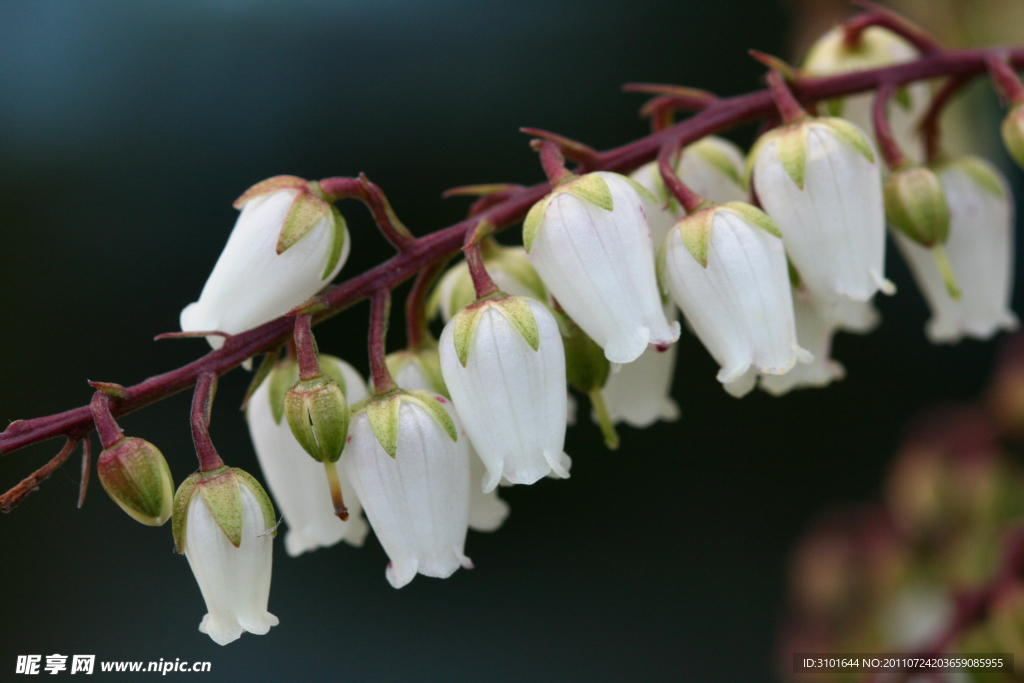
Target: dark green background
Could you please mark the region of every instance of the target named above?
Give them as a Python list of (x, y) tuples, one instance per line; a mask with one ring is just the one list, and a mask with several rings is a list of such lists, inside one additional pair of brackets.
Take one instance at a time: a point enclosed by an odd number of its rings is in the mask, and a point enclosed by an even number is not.
[[(4, 305), (0, 341), (0, 419), (28, 418), (80, 405), (91, 397), (86, 378), (130, 384), (193, 359), (206, 350), (199, 340), (152, 342), (154, 334), (177, 329), (179, 310), (196, 298), (236, 217), (231, 201), (257, 179), (284, 173), (313, 178), (366, 172), (387, 191), (397, 212), (418, 235), (460, 219), (468, 202), (438, 198), (445, 187), (476, 182), (537, 182), (542, 174), (518, 126), (548, 127), (601, 148), (624, 143), (647, 129), (635, 114), (642, 98), (618, 92), (625, 81), (679, 82), (728, 94), (755, 88), (762, 68), (744, 55), (748, 46), (784, 55), (790, 18), (773, 2), (469, 2), (192, 0), (172, 3), (79, 2), (0, 4), (0, 282)], [(933, 347), (922, 337), (926, 310), (903, 265), (890, 257), (889, 273), (901, 292), (879, 303), (885, 322), (872, 336), (838, 338), (835, 353), (850, 375), (832, 388), (773, 399), (758, 392), (736, 402), (714, 380), (715, 364), (694, 338), (683, 335), (675, 391), (683, 419), (643, 431), (622, 429), (623, 448), (610, 454), (589, 422), (569, 431), (566, 448), (575, 461), (571, 480), (502, 491), (513, 513), (498, 534), (471, 533), (465, 549), (477, 566), (444, 582), (420, 577), (398, 592), (383, 579), (386, 557), (372, 536), (361, 551), (343, 545), (291, 560), (278, 542), (270, 606), (282, 625), (222, 648), (196, 630), (205, 608), (185, 558), (174, 555), (170, 528), (148, 529), (127, 518), (94, 483), (84, 510), (75, 511), (79, 464), (73, 460), (0, 524), (0, 680), (12, 680), (17, 654), (96, 654), (99, 660), (210, 660), (209, 680), (605, 681), (758, 681), (773, 677), (776, 630), (783, 614), (787, 552), (812, 518), (833, 504), (874, 499), (905, 420), (935, 400), (972, 398), (986, 383), (995, 343)], [(181, 395), (123, 420), (127, 432), (161, 447), (178, 482), (196, 468), (187, 422), (189, 395)], [(248, 377), (236, 371), (223, 380), (214, 415), (212, 437), (228, 463), (258, 472), (238, 405)], [(365, 303), (322, 326), (320, 346), (365, 368)], [(353, 248), (343, 279), (390, 255), (358, 203), (340, 207), (350, 219)], [(0, 486), (11, 486), (57, 451), (55, 441), (0, 459)]]

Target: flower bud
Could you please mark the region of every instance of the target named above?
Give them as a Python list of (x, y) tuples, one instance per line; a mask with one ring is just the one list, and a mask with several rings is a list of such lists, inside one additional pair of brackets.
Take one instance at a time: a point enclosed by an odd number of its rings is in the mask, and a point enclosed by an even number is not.
[(767, 215), (747, 203), (734, 202), (704, 209), (684, 218), (668, 236), (659, 253), (659, 272), (666, 287), (702, 342), (721, 367), (717, 377), (730, 394), (739, 397), (753, 389), (758, 373), (785, 374), (798, 362), (810, 362), (814, 357), (797, 344), (788, 268), (778, 229)]
[[(913, 60), (919, 57), (919, 51), (903, 38), (885, 28), (872, 26), (861, 32), (857, 43), (851, 46), (846, 44), (844, 27), (837, 26), (822, 36), (809, 50), (801, 71), (810, 76), (825, 76), (888, 66)], [(914, 162), (923, 162), (922, 146), (917, 124), (930, 105), (931, 99), (929, 84), (924, 80), (901, 88), (888, 106), (887, 116), (899, 146)], [(872, 113), (875, 95), (872, 91), (828, 101), (827, 112), (830, 116), (840, 116), (854, 123), (863, 130), (874, 134)]]
[(458, 437), (457, 417), (448, 400), (429, 391), (397, 391), (382, 396), (372, 397), (354, 406), (350, 438), (342, 462), (377, 536), (391, 561), (385, 575), (395, 589), (408, 584), (417, 573), (445, 579), (461, 567), (472, 568), (472, 563), (463, 553), (469, 513), (469, 464), (467, 442)]
[(800, 122), (771, 130), (758, 140), (751, 153), (749, 166), (760, 202), (782, 233), (787, 254), (807, 287), (821, 302), (831, 304), (841, 298), (867, 302), (879, 290), (891, 295), (896, 289), (884, 277), (885, 245), (885, 218), (880, 167), (873, 146), (861, 130), (849, 122), (838, 118), (807, 118)]
[(261, 485), (250, 475), (241, 470), (226, 467), (194, 474), (182, 483), (174, 497), (173, 534), (178, 552), (185, 554), (200, 587), (208, 611), (198, 629), (222, 646), (239, 638), (243, 630), (263, 635), (280, 621), (267, 611), (272, 563), (273, 537), (276, 533), (276, 521), (272, 503)]
[[(348, 256), (350, 245), (345, 221), (335, 207), (316, 194), (316, 185), (292, 176), (279, 176), (260, 183), (248, 190), (235, 204), (242, 211), (224, 249), (202, 291), (198, 301), (187, 306), (181, 313), (182, 331), (216, 330), (231, 334), (240, 333), (269, 321), (304, 302), (326, 286), (338, 273)], [(225, 341), (217, 335), (207, 338), (215, 349)]]
[(1024, 168), (1024, 102), (1020, 102), (1010, 108), (1002, 124), (1002, 135), (1006, 148), (1018, 165)]
[(388, 354), (386, 360), (388, 370), (395, 382), (400, 388), (410, 390), (426, 390), (444, 396), (450, 396), (445, 384), (441, 368), (438, 347), (436, 342), (429, 342), (422, 347), (415, 349), (406, 349)]
[(654, 204), (654, 198), (635, 181), (615, 173), (595, 172), (563, 183), (531, 209), (524, 223), (524, 244), (533, 263), (548, 289), (569, 316), (601, 347), (610, 362), (625, 363), (635, 360), (651, 343), (665, 345), (675, 342), (679, 335), (679, 324), (668, 324), (662, 309), (656, 279), (651, 234), (646, 221), (644, 205)]
[(153, 444), (138, 438), (126, 437), (102, 452), (97, 461), (97, 473), (104, 490), (122, 509), (139, 522), (152, 526), (161, 526), (171, 517), (173, 495), (173, 482), (168, 465), (162, 454)]
[(948, 207), (950, 224), (947, 242), (944, 247), (952, 272), (956, 274), (960, 297), (951, 297), (941, 270), (930, 251), (898, 233), (894, 237), (934, 315), (925, 328), (928, 338), (934, 343), (959, 341), (964, 335), (986, 340), (1000, 330), (1017, 328), (1017, 319), (1010, 307), (1013, 278), (1014, 251), (1013, 246), (1014, 207), (1009, 185), (995, 167), (976, 157), (963, 157), (940, 165), (935, 171), (941, 183)]
[(310, 380), (299, 380), (287, 393), (285, 400), (285, 414), (294, 437), (306, 452), (319, 462), (337, 462), (345, 445), (349, 424), (349, 411), (345, 395), (336, 381), (325, 374)]
[(563, 452), (566, 426), (565, 356), (561, 333), (553, 316), (543, 304), (523, 297), (500, 297), (482, 301), (462, 311), (447, 324), (440, 338), (440, 356), (442, 371), (456, 409), (473, 445), (488, 468), (489, 476), (482, 486), (485, 492), (493, 490), (502, 477), (515, 484), (532, 484), (552, 472), (565, 479), (569, 476), (570, 458)]
[[(246, 407), (246, 417), (254, 447), (267, 485), (288, 527), (285, 543), (287, 554), (294, 556), (323, 547), (334, 546), (340, 539), (354, 546), (361, 546), (370, 527), (362, 517), (360, 504), (341, 464), (328, 462), (321, 464), (313, 460), (297, 442), (284, 418), (286, 392), (298, 378), (298, 365), (294, 359), (286, 359), (279, 362), (266, 380), (254, 392)], [(365, 381), (351, 365), (333, 356), (321, 354), (319, 359), (322, 370), (339, 384), (350, 404), (361, 401), (368, 395)], [(325, 466), (335, 469), (350, 518), (344, 522), (337, 516), (325, 476)]]
[[(547, 291), (524, 248), (503, 246), (491, 239), (485, 239), (480, 242), (481, 250), (487, 272), (499, 290), (517, 296), (526, 296), (542, 301), (548, 301)], [(428, 318), (433, 318), (439, 311), (445, 324), (461, 310), (473, 302), (477, 297), (467, 263), (462, 261), (446, 272), (432, 293), (427, 305)]]
[(941, 183), (933, 170), (920, 166), (912, 166), (894, 172), (886, 181), (884, 186), (885, 208), (889, 222), (905, 235), (919, 244), (928, 247), (945, 244), (949, 233), (949, 210)]

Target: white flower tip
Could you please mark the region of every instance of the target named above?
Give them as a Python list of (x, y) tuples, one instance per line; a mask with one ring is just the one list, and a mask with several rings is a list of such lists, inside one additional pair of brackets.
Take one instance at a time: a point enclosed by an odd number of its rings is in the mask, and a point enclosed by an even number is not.
[(348, 527), (343, 539), (347, 543), (353, 547), (360, 548), (363, 546), (370, 529), (369, 525), (361, 514), (352, 516), (348, 522)]
[(755, 368), (749, 367), (745, 373), (734, 379), (729, 381), (723, 381), (720, 376), (718, 381), (722, 381), (724, 389), (732, 396), (736, 398), (742, 398), (753, 390), (757, 381), (757, 372)]
[(400, 569), (396, 569), (393, 562), (389, 562), (387, 566), (385, 574), (388, 581), (394, 589), (400, 589), (409, 583), (415, 576), (417, 572), (417, 567), (415, 563), (410, 566), (405, 566)]
[(813, 362), (815, 358), (813, 354), (809, 351), (799, 346), (795, 346), (795, 350), (798, 363), (809, 364)]
[(878, 288), (884, 295), (892, 295), (896, 293), (896, 288), (895, 284), (878, 273), (871, 270), (870, 275)]
[(471, 504), (469, 520), (469, 528), (479, 532), (493, 532), (500, 528), (510, 513), (510, 505), (495, 494), (487, 497), (486, 501), (478, 504)]
[(637, 338), (635, 343), (631, 340), (616, 340), (608, 342), (604, 348), (606, 358), (613, 364), (622, 364), (629, 363), (637, 359), (646, 349), (648, 344), (646, 340), (648, 335), (646, 327), (643, 330), (643, 338)]
[(489, 493), (495, 489), (499, 482), (502, 482), (503, 465), (503, 461), (498, 463), (494, 470), (488, 470), (487, 477), (483, 480), (482, 487), (482, 492), (486, 494)]
[(746, 364), (730, 367), (722, 367), (716, 375), (716, 379), (723, 384), (730, 384), (742, 379), (751, 372), (751, 365), (748, 361)]
[(210, 636), (213, 641), (222, 646), (226, 645), (239, 639), (244, 631), (259, 635), (264, 635), (269, 632), (270, 628), (279, 624), (279, 618), (266, 611), (262, 620), (254, 622), (247, 620), (245, 624), (232, 620), (231, 624), (216, 624), (210, 613), (205, 614), (199, 626), (199, 631)]
[(570, 477), (569, 471), (572, 463), (571, 459), (566, 453), (562, 452), (557, 454), (545, 449), (543, 453), (544, 458), (551, 467), (551, 471), (558, 476), (558, 478), (566, 479)]
[(468, 570), (471, 570), (475, 568), (475, 566), (470, 558), (467, 557), (462, 553), (460, 548), (455, 547), (453, 550), (459, 559), (461, 567)]

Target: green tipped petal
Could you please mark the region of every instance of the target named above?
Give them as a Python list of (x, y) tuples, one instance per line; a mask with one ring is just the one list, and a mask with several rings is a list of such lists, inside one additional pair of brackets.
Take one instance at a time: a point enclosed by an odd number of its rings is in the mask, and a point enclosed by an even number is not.
[(570, 182), (563, 186), (561, 190), (609, 211), (613, 211), (613, 201), (610, 189), (604, 179), (598, 173), (590, 173)]
[(394, 459), (396, 453), (400, 407), (402, 392), (395, 392), (384, 396), (371, 398), (361, 407), (365, 410), (372, 429), (378, 441), (384, 450)]
[(547, 209), (555, 195), (551, 193), (535, 204), (531, 208), (524, 221), (523, 230), (523, 243), (525, 248), (528, 253), (532, 250), (533, 243), (537, 232), (542, 222)]
[(237, 548), (241, 544), (242, 522), (242, 505), (238, 479), (229, 468), (225, 467), (202, 474), (202, 479), (198, 484), (198, 492), (202, 497), (218, 526), (232, 544)]
[[(621, 176), (637, 193), (639, 195), (653, 204), (658, 205), (659, 203), (653, 194), (648, 189), (632, 178), (628, 176)], [(661, 177), (659, 173), (657, 177)]]
[(185, 534), (187, 523), (187, 512), (189, 503), (202, 476), (198, 471), (185, 479), (179, 486), (174, 496), (172, 510), (172, 532), (177, 552), (181, 555), (184, 551)]
[(484, 306), (474, 306), (461, 310), (454, 319), (453, 340), (457, 357), (464, 368), (468, 360), (468, 355)]
[(804, 185), (806, 167), (808, 126), (804, 124), (798, 124), (787, 129), (783, 129), (773, 138), (776, 146), (776, 152), (783, 167), (798, 188), (803, 189)]
[(718, 207), (719, 209), (729, 211), (740, 217), (746, 221), (762, 229), (777, 238), (782, 239), (781, 232), (773, 220), (763, 211), (750, 204), (743, 202), (729, 202)]
[(716, 207), (711, 207), (682, 218), (674, 229), (678, 230), (683, 243), (689, 252), (703, 268), (707, 268), (708, 260), (710, 239)]
[(979, 188), (1001, 199), (1006, 198), (1006, 190), (998, 172), (986, 161), (978, 157), (968, 155), (952, 160), (935, 170), (939, 173), (948, 168), (954, 168), (966, 174), (977, 184)]
[[(516, 328), (534, 351), (539, 349), (539, 331), (533, 313), (528, 304), (527, 300), (521, 297), (510, 296), (506, 298), (494, 300), (491, 305), (503, 314), (508, 321)], [(471, 345), (472, 337), (472, 331), (469, 341)], [(465, 361), (461, 362), (465, 367)], [(475, 324), (473, 330), (475, 333)]]
[(336, 207), (330, 204), (330, 209), (332, 216), (331, 226), (332, 234), (330, 249), (328, 258), (323, 272), (321, 275), (321, 280), (325, 280), (330, 277), (342, 256), (345, 244), (348, 237), (347, 225), (345, 220)]
[(269, 496), (261, 484), (249, 473), (237, 468), (231, 468), (231, 471), (245, 483), (247, 484), (260, 505), (263, 514), (267, 532), (276, 537), (277, 518), (273, 504)]
[(289, 211), (281, 230), (277, 247), (277, 253), (281, 254), (296, 243), (310, 231), (331, 209), (331, 204), (309, 192), (300, 191), (293, 200)]
[(400, 396), (400, 400), (412, 401), (426, 410), (431, 416), (445, 431), (453, 441), (458, 441), (458, 436), (455, 424), (437, 396), (428, 391), (409, 391)]
[(871, 144), (866, 137), (855, 125), (844, 119), (838, 118), (823, 118), (815, 120), (815, 125), (819, 125), (863, 155), (869, 162), (874, 163), (875, 159)]

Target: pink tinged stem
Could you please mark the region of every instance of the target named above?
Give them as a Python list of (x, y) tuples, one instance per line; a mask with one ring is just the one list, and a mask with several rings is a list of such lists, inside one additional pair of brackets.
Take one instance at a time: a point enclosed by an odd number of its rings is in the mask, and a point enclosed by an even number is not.
[(322, 376), (311, 326), (311, 314), (302, 314), (295, 317), (294, 343), (299, 365), (299, 376), (301, 380), (310, 380)]
[(947, 79), (941, 88), (933, 97), (928, 110), (922, 117), (918, 127), (920, 131), (925, 151), (926, 160), (929, 164), (935, 161), (939, 154), (939, 120), (946, 107), (952, 99), (971, 79), (963, 75), (957, 75)]
[(202, 472), (207, 472), (226, 466), (216, 451), (209, 436), (209, 426), (211, 417), (213, 397), (216, 389), (217, 377), (216, 373), (210, 372), (204, 372), (199, 375), (195, 387), (191, 412), (191, 426), (193, 439)]
[(69, 437), (60, 452), (45, 465), (34, 472), (15, 486), (0, 496), (0, 511), (7, 513), (22, 502), (28, 495), (37, 490), (40, 483), (47, 478), (61, 465), (67, 460), (79, 443), (79, 439)]
[(380, 187), (370, 181), (364, 173), (357, 178), (336, 177), (318, 180), (319, 187), (328, 201), (333, 202), (346, 198), (358, 199), (366, 205), (383, 236), (400, 252), (415, 242), (415, 238), (397, 217)]
[(893, 171), (909, 163), (909, 161), (897, 142), (893, 133), (887, 114), (887, 104), (896, 91), (896, 85), (890, 81), (880, 85), (876, 94), (873, 109), (873, 124), (876, 138), (879, 144), (879, 148), (888, 168)]
[(565, 166), (565, 159), (561, 150), (557, 144), (549, 140), (536, 140), (531, 142), (531, 146), (539, 152), (541, 164), (551, 186), (553, 188), (571, 178), (573, 174), (568, 171)]
[(91, 439), (87, 436), (82, 440), (83, 448), (81, 466), (81, 472), (79, 496), (77, 506), (80, 509), (84, 505), (91, 473)]
[(772, 97), (784, 123), (788, 125), (807, 117), (807, 112), (796, 99), (779, 70), (773, 70), (768, 73), (767, 80)]
[(447, 259), (443, 259), (420, 271), (406, 300), (405, 309), (407, 344), (409, 348), (415, 349), (433, 340), (426, 313), (426, 303), (435, 282), (447, 264)]
[(486, 270), (479, 242), (490, 232), (491, 225), (482, 220), (472, 228), (467, 231), (464, 242), (463, 250), (478, 299), (488, 296), (498, 291), (497, 287)]
[(104, 449), (108, 449), (123, 439), (123, 432), (112, 415), (110, 406), (111, 398), (105, 393), (97, 390), (90, 403), (90, 407), (94, 423)]
[(373, 293), (371, 301), (371, 311), (369, 337), (368, 343), (370, 363), (375, 395), (383, 395), (398, 388), (387, 367), (386, 360), (386, 338), (390, 305), (390, 289), (382, 288)]
[(1014, 105), (1024, 101), (1024, 88), (1015, 71), (1006, 61), (1004, 57), (989, 53), (986, 58), (986, 65), (993, 84), (1002, 99), (1010, 104)]
[(688, 214), (695, 212), (708, 202), (708, 201), (691, 190), (677, 175), (674, 167), (682, 142), (682, 138), (677, 138), (663, 145), (658, 156), (658, 164), (659, 170), (666, 186), (679, 201)]
[(884, 28), (898, 35), (908, 41), (921, 53), (925, 55), (933, 54), (941, 51), (942, 47), (934, 38), (921, 28), (900, 15), (885, 7), (869, 0), (853, 0), (853, 4), (858, 5), (868, 11), (852, 18), (843, 24), (845, 33), (844, 42), (847, 47), (853, 48), (858, 44), (863, 31), (872, 26)]

